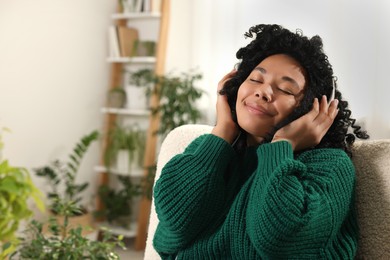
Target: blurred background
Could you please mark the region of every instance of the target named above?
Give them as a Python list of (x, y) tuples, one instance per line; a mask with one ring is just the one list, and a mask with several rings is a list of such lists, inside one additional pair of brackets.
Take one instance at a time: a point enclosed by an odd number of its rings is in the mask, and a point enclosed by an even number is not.
[[(43, 165), (53, 159), (67, 156), (74, 144), (81, 136), (94, 129), (103, 129), (103, 116), (100, 111), (105, 102), (111, 66), (106, 60), (108, 52), (107, 29), (113, 22), (109, 16), (116, 10), (117, 0), (0, 0), (0, 127), (9, 127), (12, 132), (3, 134), (5, 145), (3, 154), (12, 164), (32, 168)], [(373, 139), (390, 138), (390, 105), (387, 101), (390, 94), (387, 75), (390, 56), (390, 2), (386, 0), (239, 0), (171, 0), (171, 8), (166, 66), (166, 72), (178, 72), (195, 69), (204, 75), (199, 87), (207, 91), (198, 106), (206, 113), (202, 123), (214, 124), (215, 119), (215, 94), (218, 81), (236, 64), (235, 52), (248, 43), (243, 34), (253, 25), (261, 23), (278, 23), (291, 30), (301, 29), (306, 36), (320, 35), (324, 42), (324, 48), (338, 78), (338, 87), (349, 102), (355, 118), (364, 125)], [(96, 173), (93, 169), (100, 159), (99, 144), (95, 143), (87, 154), (82, 165), (80, 180), (90, 180), (90, 195), (96, 188)]]

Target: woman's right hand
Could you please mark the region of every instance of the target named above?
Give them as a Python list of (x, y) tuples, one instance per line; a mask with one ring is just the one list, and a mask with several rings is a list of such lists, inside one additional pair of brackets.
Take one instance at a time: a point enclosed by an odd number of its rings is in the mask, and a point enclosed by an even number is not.
[(232, 144), (235, 139), (239, 133), (239, 129), (237, 125), (233, 120), (230, 107), (228, 103), (227, 96), (222, 94), (221, 96), (220, 91), (228, 80), (229, 80), (236, 74), (236, 70), (234, 69), (223, 77), (218, 83), (217, 96), (216, 110), (217, 114), (217, 120), (216, 125), (213, 129), (211, 133), (226, 140), (228, 143)]

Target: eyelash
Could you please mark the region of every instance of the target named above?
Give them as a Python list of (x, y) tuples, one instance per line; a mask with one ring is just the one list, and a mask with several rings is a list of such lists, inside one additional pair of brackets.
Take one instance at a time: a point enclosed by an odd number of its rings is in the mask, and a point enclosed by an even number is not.
[[(290, 95), (294, 95), (294, 94), (288, 91), (282, 89), (278, 87), (277, 90), (278, 90), (285, 94)], [(262, 81), (253, 79), (250, 79), (250, 81), (257, 83), (263, 83)]]

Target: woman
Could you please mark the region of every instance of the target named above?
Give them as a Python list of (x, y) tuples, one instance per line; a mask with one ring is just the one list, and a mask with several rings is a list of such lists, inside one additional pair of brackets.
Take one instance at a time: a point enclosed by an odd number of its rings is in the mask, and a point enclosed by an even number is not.
[[(342, 100), (341, 94), (335, 87), (333, 71), (323, 50), (321, 37), (315, 36), (310, 39), (298, 33), (293, 33), (277, 25), (258, 25), (251, 28), (245, 36), (254, 38), (248, 45), (237, 52), (237, 58), (241, 60), (237, 70), (232, 71), (223, 78), (218, 86), (217, 113), (217, 122), (211, 134), (202, 135), (191, 143), (184, 152), (171, 159), (162, 170), (161, 177), (156, 183), (154, 193), (156, 210), (160, 221), (154, 237), (154, 247), (164, 259), (353, 259), (357, 246), (358, 231), (354, 207), (354, 195), (355, 175), (350, 148), (356, 137), (365, 139), (369, 136), (355, 125), (355, 120), (351, 118), (347, 102)], [(349, 128), (354, 129), (353, 133), (348, 132)]]

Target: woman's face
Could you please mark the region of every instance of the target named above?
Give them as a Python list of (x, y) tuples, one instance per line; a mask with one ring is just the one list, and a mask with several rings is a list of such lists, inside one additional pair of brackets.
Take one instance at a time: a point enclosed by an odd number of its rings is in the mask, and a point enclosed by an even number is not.
[(302, 67), (296, 60), (289, 56), (284, 54), (277, 54), (268, 57), (258, 64), (245, 81), (241, 84), (237, 95), (236, 110), (238, 123), (248, 134), (248, 145), (260, 143), (266, 135), (270, 133), (276, 125), (284, 119), (298, 106), (304, 95), (305, 80), (304, 71)]

